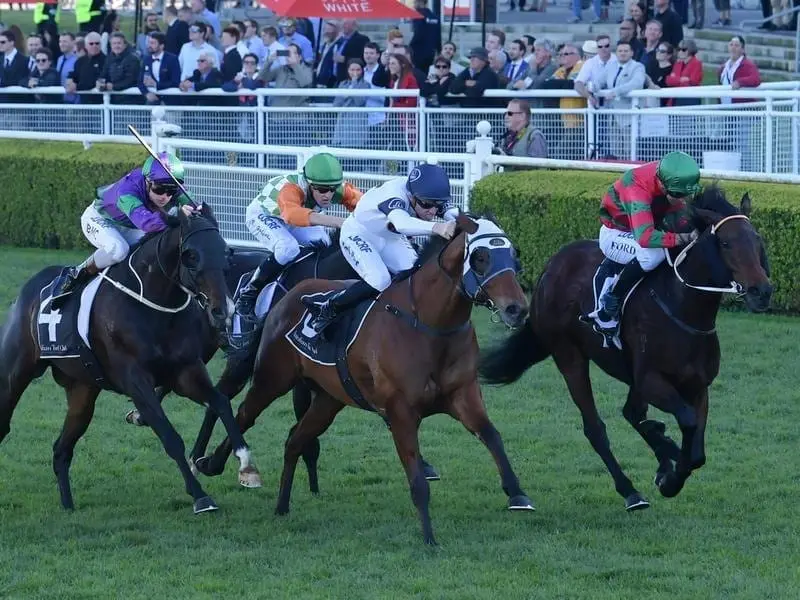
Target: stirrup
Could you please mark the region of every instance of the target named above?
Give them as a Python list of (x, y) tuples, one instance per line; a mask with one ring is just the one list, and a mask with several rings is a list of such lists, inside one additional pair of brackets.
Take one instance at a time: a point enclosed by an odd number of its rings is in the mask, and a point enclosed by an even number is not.
[(622, 351), (622, 344), (619, 335), (619, 324), (612, 328), (606, 328), (602, 326), (595, 320), (592, 327), (594, 331), (603, 337), (603, 348), (609, 348), (613, 346)]

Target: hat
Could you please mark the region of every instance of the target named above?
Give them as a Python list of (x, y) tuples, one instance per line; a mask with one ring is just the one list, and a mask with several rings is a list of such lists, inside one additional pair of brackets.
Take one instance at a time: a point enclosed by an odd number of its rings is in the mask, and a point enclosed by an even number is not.
[(598, 46), (596, 40), (588, 40), (583, 43), (582, 50), (584, 54), (598, 54)]
[(468, 59), (469, 58), (477, 57), (485, 62), (488, 62), (489, 59), (488, 52), (485, 48), (481, 47), (476, 47), (469, 51)]
[(283, 18), (282, 17), (278, 23), (279, 27), (284, 27), (295, 26), (296, 22), (294, 18), (286, 17)]

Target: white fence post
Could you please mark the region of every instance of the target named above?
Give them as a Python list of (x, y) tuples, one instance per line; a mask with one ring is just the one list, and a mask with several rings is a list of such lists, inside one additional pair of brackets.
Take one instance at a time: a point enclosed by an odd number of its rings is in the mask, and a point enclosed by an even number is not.
[(112, 131), (111, 118), (111, 111), (110, 94), (104, 92), (103, 96), (103, 131), (102, 129), (104, 135), (111, 135)]
[[(631, 115), (631, 128), (630, 161), (637, 161), (638, 149), (638, 141), (640, 128), (639, 127), (639, 114)], [(633, 97), (631, 108), (638, 110), (640, 102), (638, 97)]]
[[(261, 95), (256, 96), (257, 102), (256, 125), (256, 143), (259, 145), (265, 145), (265, 115), (264, 111), (265, 101), (265, 97)], [(264, 154), (260, 153), (257, 156), (257, 165), (260, 169), (265, 167), (265, 158)]]
[[(800, 133), (800, 119), (795, 116), (791, 117), (790, 116), (792, 157), (792, 174), (796, 175), (798, 174), (800, 157), (800, 145), (799, 141)], [(796, 113), (800, 112), (800, 99), (796, 99), (794, 102), (792, 112)]]
[[(773, 172), (774, 127), (773, 126), (774, 113), (773, 98), (766, 98), (765, 126), (765, 147), (764, 158), (765, 156), (764, 172), (769, 173)], [(753, 141), (751, 137), (747, 147), (751, 148), (750, 152), (752, 156), (752, 149)]]
[(418, 146), (417, 151), (424, 152), (428, 151), (427, 134), (427, 116), (428, 112), (426, 109), (426, 99), (420, 95), (418, 104), (417, 113), (418, 143), (417, 141)]
[(491, 124), (487, 121), (483, 120), (476, 125), (476, 129), (479, 135), (473, 140), (467, 142), (467, 152), (473, 154), (471, 161), (470, 176), (470, 181), (465, 180), (465, 196), (466, 194), (466, 189), (471, 189), (474, 183), (490, 173), (492, 169), (485, 159), (492, 154), (494, 144), (490, 135), (491, 129)]

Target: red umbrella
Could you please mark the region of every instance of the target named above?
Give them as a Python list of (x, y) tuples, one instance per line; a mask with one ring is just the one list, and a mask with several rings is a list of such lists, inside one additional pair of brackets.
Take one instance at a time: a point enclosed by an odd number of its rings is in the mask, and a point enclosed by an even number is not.
[(261, 4), (271, 10), (279, 16), (300, 17), (317, 17), (325, 19), (340, 18), (363, 19), (417, 19), (424, 18), (418, 12), (410, 8), (398, 0), (259, 0)]

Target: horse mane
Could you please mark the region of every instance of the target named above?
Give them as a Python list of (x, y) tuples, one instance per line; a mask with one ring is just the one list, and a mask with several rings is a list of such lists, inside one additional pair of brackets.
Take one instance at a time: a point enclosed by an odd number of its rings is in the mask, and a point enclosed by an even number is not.
[(724, 217), (734, 215), (739, 213), (738, 209), (728, 201), (723, 190), (716, 182), (705, 187), (701, 193), (696, 196), (691, 204), (694, 224), (699, 231), (703, 231), (707, 226), (705, 222), (696, 214), (695, 209), (708, 210), (716, 213)]
[[(419, 251), (419, 256), (416, 263), (416, 268), (420, 267), (433, 257), (438, 255), (450, 242), (437, 235), (432, 235)], [(500, 227), (491, 211), (485, 211), (481, 213), (476, 213), (462, 212), (461, 214), (473, 220), (484, 219), (488, 220)], [(458, 229), (456, 235), (458, 235)]]
[(329, 244), (322, 240), (315, 240), (303, 244), (303, 248), (308, 249), (319, 254), (319, 258), (324, 258), (340, 250), (340, 229), (334, 229), (330, 234), (330, 242)]

